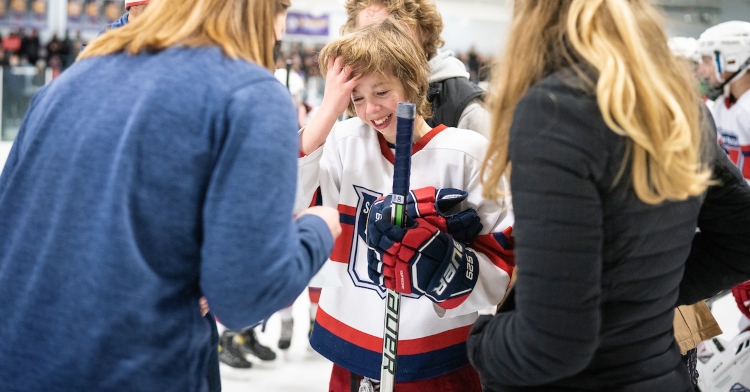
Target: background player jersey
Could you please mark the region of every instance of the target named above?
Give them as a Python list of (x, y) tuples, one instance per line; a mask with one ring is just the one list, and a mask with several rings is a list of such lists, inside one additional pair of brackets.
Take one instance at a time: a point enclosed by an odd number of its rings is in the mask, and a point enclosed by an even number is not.
[[(298, 160), (299, 185), (297, 207), (307, 206), (315, 190), (320, 186), (324, 204), (338, 209), (343, 230), (334, 247), (328, 267), (336, 271), (340, 282), (338, 287), (323, 287), (311, 341), (313, 348), (333, 362), (357, 374), (376, 379), (380, 376), (385, 290), (371, 281), (367, 273), (366, 221), (370, 206), (379, 197), (392, 191), (393, 155), (382, 135), (356, 117), (336, 124), (323, 147)], [(413, 147), (411, 174), (411, 189), (433, 186), (437, 188), (456, 188), (468, 191), (469, 197), (458, 209), (476, 208), (484, 228), (479, 237), (469, 246), (479, 257), (479, 280), (469, 297), (461, 305), (446, 311), (428, 299), (417, 295), (402, 295), (398, 366), (396, 380), (400, 382), (433, 378), (468, 365), (465, 342), (478, 311), (500, 302), (508, 286), (513, 266), (512, 248), (508, 241), (513, 217), (507, 201), (496, 203), (482, 198), (479, 172), (488, 141), (476, 132), (439, 126), (420, 139)]]
[(716, 100), (713, 113), (717, 128), (719, 143), (729, 156), (731, 161), (738, 166), (742, 173), (744, 178), (750, 183), (750, 92), (746, 92), (735, 103), (730, 105), (726, 97), (721, 97)]

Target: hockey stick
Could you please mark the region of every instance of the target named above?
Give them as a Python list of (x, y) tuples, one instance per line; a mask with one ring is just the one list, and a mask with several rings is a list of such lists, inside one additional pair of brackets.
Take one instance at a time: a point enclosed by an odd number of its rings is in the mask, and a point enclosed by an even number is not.
[[(400, 102), (397, 106), (397, 124), (392, 196), (391, 223), (403, 227), (406, 220), (406, 202), (409, 186), (412, 146), (415, 112), (415, 104)], [(380, 384), (380, 392), (392, 392), (395, 385), (396, 368), (401, 296), (397, 291), (387, 289), (383, 344), (383, 351)], [(397, 276), (396, 281), (404, 284)]]

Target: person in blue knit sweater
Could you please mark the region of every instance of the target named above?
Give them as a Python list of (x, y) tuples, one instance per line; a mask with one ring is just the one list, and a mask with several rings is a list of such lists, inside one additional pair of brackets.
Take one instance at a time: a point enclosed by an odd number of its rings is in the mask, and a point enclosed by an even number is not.
[(112, 390), (207, 391), (206, 370), (210, 353), (210, 323), (202, 315), (198, 299), (205, 297), (212, 310), (229, 328), (239, 328), (263, 320), (295, 299), (328, 257), (340, 230), (336, 210), (312, 207), (293, 218), (298, 149), (296, 114), (290, 96), (272, 75), (275, 31), (289, 6), (288, 0), (159, 0), (137, 22), (109, 32), (90, 44), (74, 65), (34, 97), (0, 178), (0, 292), (3, 321), (0, 325), (0, 391), (105, 391)]

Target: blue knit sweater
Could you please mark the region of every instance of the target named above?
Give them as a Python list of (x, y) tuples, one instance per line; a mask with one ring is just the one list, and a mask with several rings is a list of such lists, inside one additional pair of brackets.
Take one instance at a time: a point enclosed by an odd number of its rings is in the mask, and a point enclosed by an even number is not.
[(298, 148), (296, 117), (289, 94), (268, 70), (244, 61), (227, 59), (216, 48), (179, 48), (148, 55), (112, 55), (79, 61), (34, 97), (0, 179), (0, 391), (204, 391), (210, 329), (198, 306), (199, 298), (205, 294), (213, 312), (229, 328), (239, 328), (269, 317), (273, 312), (293, 302), (329, 255), (334, 243), (323, 219), (308, 215), (294, 222), (292, 216)]

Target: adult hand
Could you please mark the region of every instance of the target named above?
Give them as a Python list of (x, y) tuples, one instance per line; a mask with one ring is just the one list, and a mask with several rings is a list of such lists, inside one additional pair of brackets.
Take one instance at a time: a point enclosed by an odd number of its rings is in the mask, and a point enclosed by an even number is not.
[(340, 235), (342, 231), (339, 218), (339, 214), (337, 210), (329, 207), (319, 206), (315, 206), (304, 210), (298, 214), (297, 218), (308, 214), (317, 216), (324, 220), (328, 227), (334, 240)]
[(201, 311), (202, 316), (204, 316), (204, 318), (209, 311), (210, 310), (206, 299), (205, 297), (201, 297), (199, 301), (199, 303)]

